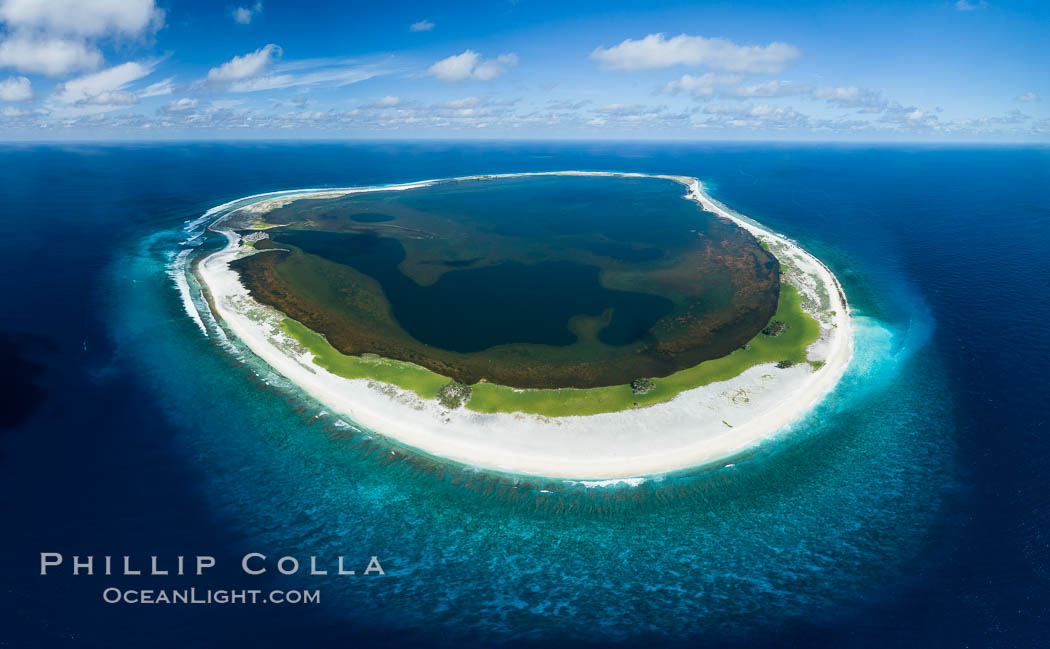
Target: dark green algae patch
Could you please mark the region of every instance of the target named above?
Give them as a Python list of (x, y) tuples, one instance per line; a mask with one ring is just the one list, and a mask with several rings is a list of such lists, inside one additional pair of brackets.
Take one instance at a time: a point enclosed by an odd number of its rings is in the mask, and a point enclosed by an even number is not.
[[(649, 178), (551, 176), (450, 182), (419, 189), (356, 194), (334, 199), (301, 199), (265, 215), (270, 238), (255, 245), (264, 252), (232, 263), (254, 298), (281, 310), (293, 320), (318, 333), (341, 355), (404, 361), (460, 383), (535, 389), (621, 387), (640, 377), (664, 377), (728, 355), (753, 339), (777, 311), (780, 292), (779, 264), (746, 230), (701, 210), (675, 181)], [(470, 406), (485, 404), (485, 390), (475, 390)]]

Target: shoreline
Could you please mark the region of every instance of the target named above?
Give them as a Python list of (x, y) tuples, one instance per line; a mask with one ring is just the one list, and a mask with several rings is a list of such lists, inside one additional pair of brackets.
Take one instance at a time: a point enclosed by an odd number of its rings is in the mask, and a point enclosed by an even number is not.
[[(209, 211), (213, 215), (231, 208), (207, 227), (226, 236), (228, 246), (201, 259), (195, 268), (202, 287), (210, 293), (209, 305), (215, 317), (263, 361), (327, 407), (367, 429), (428, 454), (482, 469), (556, 479), (619, 481), (705, 465), (724, 460), (775, 437), (817, 405), (836, 386), (853, 354), (853, 330), (842, 286), (822, 262), (792, 242), (734, 214), (705, 193), (701, 182), (693, 177), (630, 173), (566, 171), (487, 175), (422, 181), (389, 186), (273, 192), (239, 199)], [(687, 187), (686, 199), (697, 201), (703, 209), (742, 226), (771, 248), (783, 267), (789, 264), (798, 283), (822, 304), (820, 288), (824, 286), (829, 307), (821, 324), (821, 337), (809, 347), (825, 361), (820, 369), (799, 366), (771, 371), (772, 363), (752, 366), (734, 378), (681, 392), (669, 401), (634, 410), (583, 416), (547, 417), (517, 413), (481, 413), (463, 409), (451, 411), (392, 386), (365, 379), (345, 379), (323, 369), (276, 325), (284, 315), (251, 299), (228, 262), (242, 254), (237, 234), (221, 225), (233, 213), (262, 214), (281, 202), (311, 196), (338, 196), (354, 193), (411, 189), (447, 182), (540, 175), (646, 177), (671, 180)], [(238, 202), (261, 199), (233, 208)]]

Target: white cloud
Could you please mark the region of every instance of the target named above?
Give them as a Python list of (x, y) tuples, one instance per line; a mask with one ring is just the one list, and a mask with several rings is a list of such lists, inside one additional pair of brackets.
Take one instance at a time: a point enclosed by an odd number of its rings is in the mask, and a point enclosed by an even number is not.
[(243, 100), (237, 99), (218, 99), (210, 102), (207, 110), (229, 110), (237, 107), (243, 104)]
[(174, 90), (173, 81), (174, 77), (171, 77), (155, 83), (148, 86), (138, 94), (140, 98), (145, 98), (168, 95), (172, 94)]
[(806, 118), (789, 107), (783, 107), (764, 104), (759, 104), (751, 108), (748, 112), (751, 116), (763, 121), (786, 122), (797, 122)]
[(458, 109), (475, 107), (483, 103), (481, 99), (477, 97), (466, 97), (460, 99), (450, 100), (441, 105), (444, 107)]
[(473, 79), (483, 81), (493, 80), (504, 74), (507, 68), (515, 66), (519, 63), (518, 55), (511, 53), (501, 54), (495, 59), (481, 60), (481, 56), (475, 51), (469, 49), (460, 54), (450, 56), (435, 63), (428, 69), (428, 74), (448, 82), (458, 82)]
[(500, 54), (495, 60), (490, 59), (483, 62), (474, 69), (472, 76), (476, 79), (483, 81), (493, 80), (502, 75), (508, 67), (513, 67), (517, 65), (519, 61), (518, 56), (514, 53)]
[(699, 76), (683, 75), (680, 79), (668, 82), (661, 91), (667, 94), (676, 94), (681, 91), (690, 92), (696, 96), (701, 98), (714, 96), (716, 87), (733, 85), (739, 83), (745, 78), (741, 75), (717, 75), (713, 73), (706, 73)]
[(0, 43), (0, 67), (9, 67), (24, 72), (56, 76), (64, 76), (77, 71), (97, 68), (103, 60), (96, 41), (106, 38), (137, 38), (152, 34), (163, 25), (164, 12), (156, 7), (155, 0), (0, 0), (0, 18), (5, 36)]
[(232, 16), (234, 21), (238, 24), (246, 25), (250, 24), (255, 16), (259, 15), (262, 11), (263, 7), (261, 2), (257, 2), (253, 5), (248, 7), (237, 7), (232, 10)]
[(967, 11), (973, 11), (977, 9), (981, 9), (987, 7), (987, 2), (984, 0), (979, 0), (976, 2), (971, 2), (968, 0), (957, 0), (954, 5), (955, 9), (966, 12)]
[(609, 105), (596, 109), (593, 117), (585, 122), (587, 126), (602, 127), (615, 127), (633, 130), (640, 128), (678, 127), (689, 124), (689, 116), (687, 112), (669, 112), (666, 106), (647, 106), (635, 104), (625, 104), (620, 103)]
[(22, 33), (18, 33), (0, 42), (0, 67), (11, 67), (23, 72), (41, 74), (48, 76), (61, 76), (80, 70), (97, 68), (102, 62), (102, 55), (97, 49), (77, 40), (48, 37), (40, 37)]
[(0, 21), (5, 22), (9, 29), (30, 29), (75, 36), (96, 37), (112, 35), (137, 36), (154, 31), (163, 25), (164, 12), (156, 7), (154, 0), (0, 0)]
[(154, 67), (153, 63), (129, 62), (74, 79), (61, 84), (53, 96), (53, 101), (67, 105), (90, 105), (114, 107), (138, 103), (138, 97), (125, 89), (129, 84), (152, 73)]
[(828, 103), (845, 108), (858, 108), (877, 109), (885, 107), (886, 102), (877, 92), (855, 86), (831, 87), (814, 90), (813, 96), (818, 99), (825, 99)]
[(734, 72), (759, 74), (778, 73), (793, 61), (801, 57), (800, 49), (786, 43), (774, 42), (764, 46), (741, 46), (723, 38), (708, 38), (683, 34), (670, 38), (658, 33), (648, 35), (640, 40), (627, 39), (618, 45), (608, 48), (597, 47), (589, 56), (604, 69), (638, 70), (668, 67), (677, 65), (706, 66), (713, 69)]
[(998, 118), (1001, 123), (1011, 124), (1022, 123), (1032, 118), (1017, 109), (1013, 109), (1007, 112), (1002, 118)]
[[(830, 87), (815, 89), (807, 84), (795, 84), (780, 80), (776, 80), (750, 85), (740, 85), (730, 91), (717, 87), (732, 85), (742, 79), (741, 75), (716, 75), (708, 73), (699, 77), (686, 75), (665, 85), (661, 92), (672, 94), (687, 90), (703, 100), (717, 95), (728, 98), (745, 99), (772, 98), (798, 96), (824, 101), (839, 108), (854, 109), (860, 113), (905, 115), (916, 110), (915, 106), (903, 106), (898, 102), (886, 100), (879, 92), (856, 86)], [(730, 105), (710, 108), (706, 112), (729, 111), (738, 113), (744, 109)], [(748, 110), (757, 110), (766, 105), (760, 103), (759, 107), (748, 105), (744, 107)], [(747, 119), (759, 119), (757, 115), (748, 112)]]
[(256, 76), (262, 72), (274, 60), (281, 56), (281, 48), (274, 44), (268, 44), (254, 52), (235, 57), (229, 61), (217, 67), (210, 69), (207, 76), (208, 81), (224, 82), (240, 80)]
[(461, 81), (470, 78), (480, 58), (480, 54), (468, 49), (461, 54), (450, 56), (435, 63), (428, 69), (429, 73), (445, 81)]
[(657, 114), (663, 111), (665, 107), (648, 107), (636, 104), (611, 104), (597, 109), (597, 112), (608, 115), (625, 116), (635, 116)]
[(1036, 102), (1040, 101), (1040, 97), (1034, 92), (1030, 91), (1016, 97), (1015, 98), (1016, 101), (1025, 102)]
[(696, 125), (703, 128), (725, 127), (767, 128), (778, 130), (792, 128), (807, 127), (810, 123), (810, 118), (796, 111), (792, 108), (762, 104), (755, 105), (743, 104), (723, 104), (704, 107), (704, 112), (712, 117)]
[(765, 83), (753, 85), (741, 86), (735, 89), (733, 94), (739, 97), (754, 98), (761, 97), (765, 98), (804, 95), (810, 94), (813, 90), (812, 86), (791, 84), (783, 81), (770, 81)]
[(435, 27), (434, 23), (428, 20), (421, 20), (421, 21), (414, 23), (409, 26), (409, 30), (413, 32), (422, 32), (431, 31)]
[(939, 117), (926, 111), (919, 110), (916, 106), (904, 105), (898, 101), (886, 99), (879, 92), (855, 86), (822, 88), (813, 91), (812, 97), (816, 99), (823, 99), (829, 104), (842, 108), (855, 109), (857, 113), (879, 115), (878, 121), (883, 122), (934, 124)]
[(178, 112), (191, 110), (197, 107), (199, 103), (197, 99), (187, 98), (180, 98), (180, 99), (170, 102), (164, 107), (164, 110), (170, 112)]
[(22, 76), (20, 77), (12, 77), (0, 82), (0, 101), (25, 101), (32, 98), (33, 93), (30, 81), (27, 77)]
[(376, 100), (372, 105), (376, 107), (393, 107), (398, 105), (402, 103), (402, 98), (395, 96), (385, 96)]

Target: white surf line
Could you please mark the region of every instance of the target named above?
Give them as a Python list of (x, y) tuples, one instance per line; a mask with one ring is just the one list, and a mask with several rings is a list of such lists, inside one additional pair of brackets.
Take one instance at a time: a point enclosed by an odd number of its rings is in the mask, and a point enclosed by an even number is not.
[(206, 337), (210, 335), (193, 300), (188, 280), (186, 276), (188, 256), (192, 253), (194, 249), (184, 249), (177, 254), (171, 263), (168, 273), (173, 280), (180, 295), (185, 311), (198, 326)]

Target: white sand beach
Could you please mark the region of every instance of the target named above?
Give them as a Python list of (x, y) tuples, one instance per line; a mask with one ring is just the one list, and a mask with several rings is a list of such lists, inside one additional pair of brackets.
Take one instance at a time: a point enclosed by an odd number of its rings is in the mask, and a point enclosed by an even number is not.
[[(809, 347), (809, 359), (825, 361), (818, 371), (806, 364), (778, 370), (772, 363), (751, 367), (733, 379), (682, 392), (669, 402), (617, 413), (552, 418), (516, 413), (483, 414), (462, 408), (451, 411), (407, 391), (365, 379), (343, 379), (313, 364), (309, 353), (279, 329), (282, 313), (254, 301), (228, 263), (254, 251), (239, 244), (239, 235), (223, 227), (222, 216), (211, 228), (226, 235), (229, 245), (203, 259), (197, 266), (198, 278), (210, 294), (216, 317), (256, 355), (327, 407), (363, 427), (435, 456), (486, 469), (556, 478), (596, 480), (619, 480), (659, 474), (727, 459), (781, 433), (820, 402), (837, 384), (853, 354), (853, 326), (845, 297), (836, 278), (821, 262), (790, 241), (726, 210), (705, 194), (699, 179), (679, 176), (654, 176), (680, 182), (702, 207), (747, 229), (766, 244), (781, 262), (784, 275), (804, 295), (803, 303), (819, 305), (820, 338)], [(283, 203), (306, 196), (335, 196), (364, 191), (384, 191), (422, 187), (441, 181), (433, 180), (394, 186), (278, 192), (261, 196), (241, 209), (261, 214)], [(544, 174), (505, 174), (478, 178), (542, 175), (600, 175), (641, 177), (648, 175), (569, 171)]]

